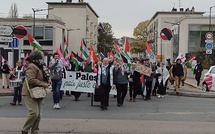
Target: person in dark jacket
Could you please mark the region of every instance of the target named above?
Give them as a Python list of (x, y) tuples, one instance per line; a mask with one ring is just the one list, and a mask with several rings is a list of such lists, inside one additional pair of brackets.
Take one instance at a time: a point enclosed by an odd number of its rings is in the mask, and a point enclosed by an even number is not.
[(175, 86), (176, 94), (178, 94), (179, 93), (178, 88), (179, 88), (179, 84), (183, 75), (183, 67), (181, 63), (181, 59), (177, 59), (176, 63), (173, 67), (172, 71), (173, 75), (175, 78)]
[(136, 100), (136, 96), (138, 92), (138, 90), (141, 90), (140, 85), (140, 73), (135, 70), (136, 66), (136, 63), (132, 63), (132, 67), (130, 71), (129, 80), (129, 93), (130, 97), (129, 101), (131, 102), (135, 102)]
[(145, 76), (146, 90), (147, 93), (145, 98), (143, 99), (146, 100), (151, 100), (151, 96), (152, 84), (153, 78), (154, 80), (155, 69), (154, 64), (153, 66), (150, 62), (150, 60), (151, 59), (147, 58), (145, 60), (145, 66), (149, 67), (149, 69), (150, 67), (152, 71), (151, 76)]
[(9, 80), (10, 68), (8, 64), (8, 61), (4, 61), (4, 65), (2, 67), (2, 75), (3, 79), (2, 86), (3, 84), (2, 88), (6, 88), (5, 87), (9, 88)]
[(197, 61), (197, 64), (194, 69), (195, 78), (197, 82), (197, 85), (198, 87), (200, 83), (200, 79), (202, 74), (203, 68), (200, 61)]

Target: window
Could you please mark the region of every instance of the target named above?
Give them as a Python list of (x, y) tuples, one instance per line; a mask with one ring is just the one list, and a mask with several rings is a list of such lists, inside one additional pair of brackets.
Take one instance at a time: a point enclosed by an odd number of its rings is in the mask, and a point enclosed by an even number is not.
[(44, 39), (44, 27), (35, 27), (35, 39)]
[(211, 73), (214, 74), (215, 74), (215, 68), (214, 66), (211, 70)]
[(51, 27), (45, 27), (45, 39), (53, 39), (53, 28)]

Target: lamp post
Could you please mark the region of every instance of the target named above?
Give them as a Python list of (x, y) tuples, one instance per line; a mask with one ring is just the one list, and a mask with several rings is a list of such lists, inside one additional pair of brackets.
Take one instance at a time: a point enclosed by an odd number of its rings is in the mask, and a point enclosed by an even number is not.
[(211, 17), (212, 19), (211, 11), (213, 7), (214, 9), (215, 6), (211, 6), (210, 8), (209, 21), (209, 31), (211, 31)]
[(52, 10), (54, 8), (42, 9), (38, 9), (32, 8), (33, 12), (33, 38), (35, 38), (35, 16), (36, 12), (44, 11), (48, 10)]

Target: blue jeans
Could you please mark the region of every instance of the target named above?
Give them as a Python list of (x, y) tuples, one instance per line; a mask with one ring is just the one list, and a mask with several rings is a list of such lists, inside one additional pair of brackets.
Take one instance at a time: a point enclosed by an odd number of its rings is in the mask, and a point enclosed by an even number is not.
[(53, 97), (54, 104), (59, 103), (60, 99), (60, 92), (62, 81), (63, 80), (50, 80), (52, 81), (52, 85)]
[(22, 85), (18, 86), (20, 87), (14, 87), (14, 92), (13, 101), (15, 104), (18, 100), (18, 103), (21, 103), (22, 99), (22, 94), (21, 96), (22, 92)]

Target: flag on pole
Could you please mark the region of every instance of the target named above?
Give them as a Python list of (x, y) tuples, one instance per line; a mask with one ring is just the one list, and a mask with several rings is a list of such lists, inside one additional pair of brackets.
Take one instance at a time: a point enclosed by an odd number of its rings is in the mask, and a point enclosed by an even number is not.
[[(131, 59), (125, 52), (121, 50), (119, 46), (118, 46), (115, 42), (114, 45), (116, 49), (117, 53), (123, 58), (124, 57), (126, 60), (126, 62), (124, 61), (126, 63), (131, 63)], [(123, 57), (122, 57), (122, 56), (123, 56)]]
[(90, 45), (90, 53), (91, 59), (94, 63), (98, 62), (98, 59), (92, 45)]
[(101, 60), (106, 57), (104, 55), (101, 51), (100, 54), (100, 60)]
[(82, 39), (81, 44), (80, 50), (85, 61), (87, 59), (89, 55), (89, 51), (84, 41), (84, 39)]
[(2, 55), (1, 56), (1, 60), (3, 66), (5, 61), (6, 61)]
[(98, 26), (98, 33), (101, 34), (105, 33), (105, 30), (103, 24), (100, 22)]
[(156, 62), (156, 57), (154, 53), (151, 49), (150, 46), (147, 41), (145, 41), (146, 51), (146, 57), (150, 59), (150, 62)]
[(145, 41), (145, 44), (147, 52), (150, 53), (151, 51), (150, 45), (149, 45), (147, 41)]
[(128, 38), (126, 36), (124, 46), (124, 51), (128, 56), (129, 57), (131, 58), (130, 48), (130, 44)]
[(65, 66), (69, 66), (64, 57), (61, 51), (59, 51), (61, 50), (57, 48), (57, 52), (59, 55), (62, 62)]
[(32, 37), (29, 33), (27, 34), (28, 40), (30, 44), (34, 49), (35, 50), (41, 50), (42, 48), (42, 46)]
[(84, 61), (84, 59), (80, 57), (80, 56), (76, 54), (72, 51), (72, 53), (74, 56), (78, 61), (79, 62), (81, 62), (79, 64)]
[(113, 52), (111, 50), (108, 55), (109, 60), (110, 59), (114, 57)]
[(192, 72), (194, 72), (194, 69), (196, 65), (197, 64), (195, 59), (197, 58), (194, 56), (192, 56), (188, 62), (188, 63), (191, 67)]
[(64, 34), (64, 48), (63, 55), (64, 53), (64, 58), (67, 59), (69, 58), (68, 45), (68, 41), (67, 43), (66, 39)]
[(71, 53), (71, 61), (74, 63), (75, 67), (75, 71), (78, 71), (79, 67), (79, 65), (78, 61), (75, 56), (74, 53)]
[(182, 62), (185, 62), (186, 58), (185, 57), (181, 52), (175, 60), (176, 63), (177, 59), (181, 59)]

